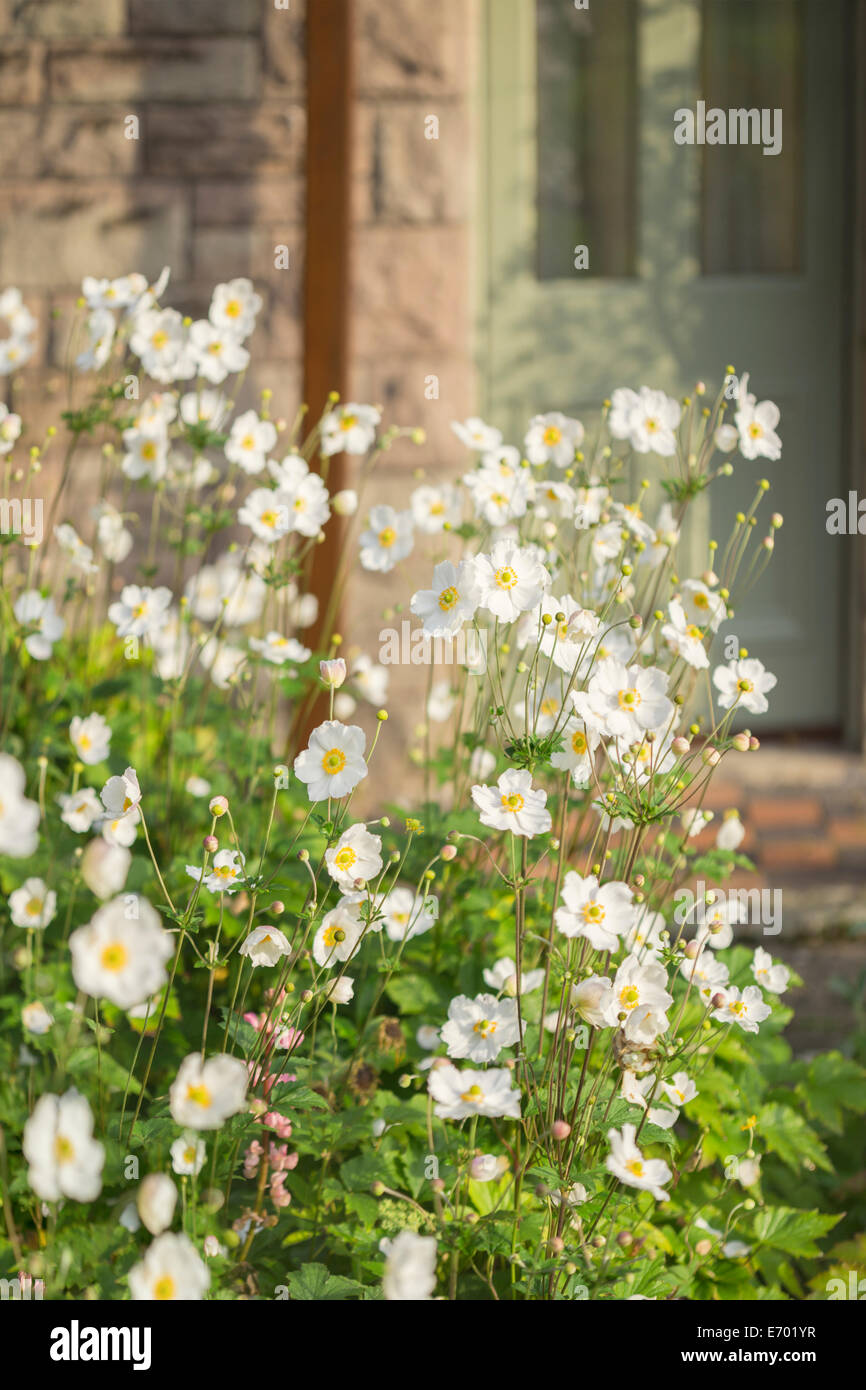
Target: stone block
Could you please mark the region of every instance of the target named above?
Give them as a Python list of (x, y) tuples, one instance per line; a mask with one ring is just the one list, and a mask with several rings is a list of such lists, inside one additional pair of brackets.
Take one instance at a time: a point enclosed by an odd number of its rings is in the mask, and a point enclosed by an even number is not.
[(250, 177), (255, 174), (299, 174), (303, 171), (305, 152), (305, 113), (302, 105), (290, 103), (270, 103), (254, 108), (227, 105), (157, 106), (147, 113), (147, 167), (151, 173), (225, 179), (236, 176)]
[[(407, 223), (455, 222), (469, 216), (471, 163), (470, 126), (466, 106), (453, 101), (441, 102), (435, 112), (429, 108), (436, 103), (414, 102), (362, 103), (358, 114), (355, 159), (355, 216), (362, 222)], [(427, 138), (435, 132), (437, 138)]]
[(191, 102), (208, 101), (223, 103), (255, 99), (260, 92), (260, 47), (250, 38), (227, 37), (190, 40), (128, 39), (65, 46), (50, 53), (48, 66), (51, 100), (66, 102), (92, 102), (95, 92), (105, 101), (129, 103), (131, 112), (149, 101)]
[(0, 246), (0, 283), (51, 289), (77, 285), (85, 274), (115, 276), (137, 270), (152, 278), (168, 263), (179, 278), (185, 274), (190, 214), (187, 197), (174, 186), (147, 182), (119, 186), (110, 182), (82, 181), (73, 186), (58, 180), (35, 182), (21, 180), (8, 183), (4, 189), (5, 229)]

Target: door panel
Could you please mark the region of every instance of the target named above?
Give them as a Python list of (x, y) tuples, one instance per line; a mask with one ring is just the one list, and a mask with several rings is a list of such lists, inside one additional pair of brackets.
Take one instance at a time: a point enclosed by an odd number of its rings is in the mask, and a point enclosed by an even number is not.
[[(751, 374), (751, 390), (780, 404), (783, 457), (779, 462), (734, 460), (735, 478), (720, 482), (698, 510), (681, 567), (703, 568), (710, 534), (724, 546), (735, 511), (750, 503), (759, 477), (771, 479), (769, 508), (785, 514), (772, 565), (727, 628), (780, 678), (769, 716), (774, 727), (805, 728), (841, 724), (842, 546), (825, 532), (826, 499), (843, 493), (845, 222), (843, 175), (848, 7), (844, 0), (593, 0), (587, 12), (554, 0), (488, 0), (484, 31), (486, 136), (480, 353), (485, 413), (518, 441), (531, 413), (557, 408), (580, 414), (593, 410), (617, 385), (653, 385), (680, 396), (702, 377), (715, 388), (729, 363)], [(752, 147), (679, 146), (673, 141), (674, 111), (703, 99), (711, 106), (764, 91), (759, 107), (783, 108), (783, 154), (773, 158)], [(589, 247), (590, 273), (573, 270), (574, 246)]]

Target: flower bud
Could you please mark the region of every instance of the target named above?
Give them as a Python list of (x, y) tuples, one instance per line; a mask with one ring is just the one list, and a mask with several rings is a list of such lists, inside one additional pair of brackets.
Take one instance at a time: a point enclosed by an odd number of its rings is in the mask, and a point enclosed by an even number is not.
[(209, 803), (209, 810), (213, 816), (219, 817), (227, 813), (229, 806), (228, 800), (224, 795), (219, 795), (212, 798)]
[(215, 835), (210, 834), (203, 837), (202, 846), (205, 851), (212, 854), (218, 850), (219, 846), (219, 841)]
[(356, 513), (358, 505), (358, 495), (353, 489), (343, 489), (335, 494), (331, 500), (332, 509), (338, 516), (349, 517)]
[(561, 1119), (554, 1121), (551, 1127), (551, 1132), (552, 1136), (557, 1142), (561, 1142), (568, 1138), (571, 1132), (571, 1126), (565, 1121)]
[(347, 667), (344, 658), (338, 658), (327, 660), (321, 660), (319, 666), (321, 679), (326, 685), (335, 689), (343, 685), (347, 675)]
[(129, 848), (110, 844), (100, 837), (91, 841), (85, 849), (81, 859), (81, 875), (86, 885), (97, 898), (104, 900), (120, 893), (125, 885), (132, 858)]
[(143, 1224), (152, 1235), (156, 1236), (167, 1230), (171, 1224), (177, 1199), (177, 1192), (174, 1182), (166, 1173), (151, 1173), (146, 1176), (140, 1185), (137, 1196), (137, 1210)]

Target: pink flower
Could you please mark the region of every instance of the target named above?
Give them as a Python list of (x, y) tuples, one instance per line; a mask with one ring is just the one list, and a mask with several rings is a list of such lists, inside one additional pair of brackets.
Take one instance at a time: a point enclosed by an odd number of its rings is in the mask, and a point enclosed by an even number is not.
[(285, 1179), (282, 1172), (276, 1172), (271, 1176), (270, 1189), (270, 1196), (272, 1201), (277, 1208), (282, 1208), (288, 1206), (291, 1200), (291, 1194), (285, 1189), (284, 1184)]
[(292, 1125), (290, 1120), (276, 1112), (268, 1112), (263, 1118), (263, 1124), (275, 1130), (279, 1138), (284, 1139), (291, 1137), (292, 1131)]

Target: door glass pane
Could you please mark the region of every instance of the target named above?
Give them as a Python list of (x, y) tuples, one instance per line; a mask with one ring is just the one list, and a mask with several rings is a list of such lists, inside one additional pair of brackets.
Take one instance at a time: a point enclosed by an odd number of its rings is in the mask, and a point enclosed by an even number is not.
[(620, 277), (635, 275), (637, 194), (637, 0), (619, 0), (579, 10), (564, 0), (537, 0), (538, 60), (537, 199), (538, 221), (537, 259), (539, 280), (573, 277), (575, 246), (588, 246), (590, 275)]
[[(739, 113), (734, 130), (745, 129), (745, 113), (749, 113), (750, 136), (758, 143), (703, 145), (702, 265), (705, 274), (797, 272), (802, 269), (804, 210), (803, 148), (804, 140), (804, 7), (800, 0), (703, 0), (703, 64), (701, 96), (705, 103), (709, 136), (712, 110), (721, 110), (727, 118), (725, 128), (730, 141), (734, 113)], [(782, 150), (776, 155), (764, 154), (764, 144), (779, 127), (778, 109), (781, 113)], [(761, 113), (765, 113), (766, 130), (757, 134)]]

